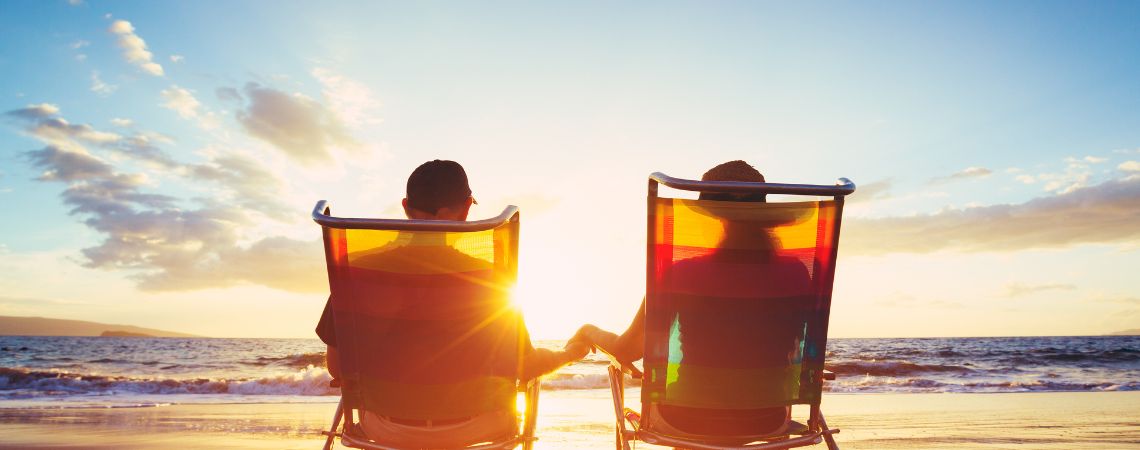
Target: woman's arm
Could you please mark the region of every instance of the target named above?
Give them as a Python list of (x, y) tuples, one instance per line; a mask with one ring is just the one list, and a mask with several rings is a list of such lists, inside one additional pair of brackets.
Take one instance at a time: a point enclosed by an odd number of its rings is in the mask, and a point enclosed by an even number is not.
[(520, 379), (527, 380), (553, 372), (570, 363), (581, 359), (590, 351), (590, 345), (572, 338), (560, 352), (547, 349), (537, 349), (524, 356), (522, 370), (520, 374)]
[(617, 359), (622, 362), (633, 362), (643, 357), (645, 329), (644, 321), (645, 313), (644, 298), (638, 310), (626, 331), (620, 335), (603, 330), (591, 324), (584, 325), (579, 332), (586, 336), (590, 342)]
[(339, 356), (335, 347), (331, 346), (327, 346), (326, 357), (326, 365), (329, 372), (333, 379), (340, 379), (341, 373), (339, 365)]

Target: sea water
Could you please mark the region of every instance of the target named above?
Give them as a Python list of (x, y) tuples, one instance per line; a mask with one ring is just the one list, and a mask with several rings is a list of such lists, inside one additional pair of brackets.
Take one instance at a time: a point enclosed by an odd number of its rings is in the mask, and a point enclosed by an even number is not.
[[(340, 391), (329, 386), (330, 377), (324, 367), (324, 344), (314, 339), (134, 338), (98, 337), (36, 337), (0, 336), (0, 408), (137, 407), (184, 403), (268, 403), (335, 402)], [(1104, 336), (1100, 337), (1055, 337), (832, 339), (828, 344), (827, 367), (838, 375), (836, 380), (826, 384), (826, 391), (846, 393), (1088, 391), (1140, 390), (1140, 336)], [(606, 360), (599, 354), (594, 354), (545, 378), (542, 387), (547, 390), (607, 390)], [(557, 341), (538, 341), (537, 347), (557, 348), (561, 343)]]

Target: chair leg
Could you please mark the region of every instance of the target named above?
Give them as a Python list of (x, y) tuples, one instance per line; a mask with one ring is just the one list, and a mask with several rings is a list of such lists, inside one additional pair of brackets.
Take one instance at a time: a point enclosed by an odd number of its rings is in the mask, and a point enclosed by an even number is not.
[(615, 427), (615, 445), (617, 450), (631, 450), (626, 434), (624, 411), (624, 385), (623, 374), (620, 369), (610, 366), (609, 369), (609, 378), (614, 405), (616, 422)]
[(526, 416), (524, 417), (522, 450), (531, 450), (534, 444), (537, 413), (540, 389), (540, 382), (537, 377), (528, 384), (526, 394)]
[(326, 432), (327, 438), (323, 448), (323, 450), (331, 450), (334, 444), (337, 433), (337, 428), (339, 427), (341, 419), (343, 415), (343, 397), (338, 403), (334, 416), (332, 424), (328, 432)]
[(829, 428), (823, 416), (822, 412), (818, 412), (818, 417), (822, 428), (825, 432), (823, 435), (824, 439), (829, 450), (839, 450), (839, 447), (834, 439), (832, 433), (828, 432)]

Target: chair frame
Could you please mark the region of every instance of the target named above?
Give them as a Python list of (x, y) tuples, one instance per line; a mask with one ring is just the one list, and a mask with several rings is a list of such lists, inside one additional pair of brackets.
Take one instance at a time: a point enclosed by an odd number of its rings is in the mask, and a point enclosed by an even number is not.
[[(331, 250), (328, 245), (328, 228), (412, 231), (469, 232), (490, 230), (507, 224), (513, 228), (512, 232), (517, 237), (519, 224), (519, 208), (510, 204), (497, 216), (487, 219), (471, 221), (348, 218), (331, 216), (331, 206), (327, 200), (319, 200), (312, 211), (312, 220), (322, 226), (327, 262)], [(522, 446), (523, 450), (531, 450), (536, 439), (535, 433), (540, 386), (540, 381), (535, 378), (518, 387), (519, 392), (525, 392), (526, 405), (521, 432), (507, 439), (499, 441), (464, 447), (455, 450), (507, 450)], [(340, 437), (342, 445), (369, 450), (410, 450), (376, 443), (358, 434), (354, 416), (359, 417), (360, 411), (344, 407), (343, 396), (338, 404), (329, 430), (320, 432), (326, 439), (323, 449), (332, 449), (336, 438)], [(513, 252), (517, 255), (518, 239), (511, 242)], [(339, 387), (339, 380), (333, 380), (332, 387)]]
[[(704, 450), (773, 450), (813, 445), (824, 441), (830, 450), (840, 449), (832, 436), (841, 430), (829, 428), (820, 409), (820, 400), (811, 403), (806, 432), (794, 438), (787, 433), (759, 438), (760, 443), (741, 445), (723, 445), (668, 436), (640, 428), (640, 424), (632, 417), (627, 417), (627, 412), (633, 412), (624, 407), (624, 375), (628, 373), (635, 378), (641, 378), (641, 372), (631, 364), (623, 363), (612, 357), (608, 372), (616, 421), (615, 434), (616, 450), (631, 450), (630, 441), (638, 440), (653, 444)], [(654, 277), (655, 243), (650, 237), (654, 234), (656, 223), (656, 203), (660, 184), (678, 190), (704, 192), (782, 194), (799, 195), (832, 196), (837, 208), (831, 258), (835, 260), (838, 244), (844, 198), (855, 191), (856, 185), (847, 178), (839, 178), (834, 186), (820, 185), (713, 181), (702, 181), (674, 178), (660, 172), (654, 172), (649, 176), (647, 204), (646, 297), (650, 296), (655, 290), (652, 281)], [(825, 371), (822, 377), (827, 380), (834, 380), (834, 374)], [(823, 324), (825, 337), (827, 324), (826, 319)], [(626, 428), (627, 420), (633, 429)]]

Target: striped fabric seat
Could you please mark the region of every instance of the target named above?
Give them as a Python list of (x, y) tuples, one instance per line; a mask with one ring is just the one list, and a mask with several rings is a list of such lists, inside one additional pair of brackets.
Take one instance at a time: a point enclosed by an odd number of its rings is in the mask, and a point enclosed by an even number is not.
[(834, 266), (832, 247), (836, 206), (833, 200), (789, 203), (762, 203), (656, 198), (654, 206), (653, 258), (646, 302), (645, 378), (642, 393), (644, 405), (723, 410), (751, 410), (819, 402), (822, 386), (822, 370)]
[(341, 358), (343, 381), (342, 393), (344, 406), (394, 418), (422, 420), (462, 419), (497, 410), (515, 411), (516, 387), (522, 354), (530, 344), (520, 314), (509, 305), (509, 289), (513, 286), (517, 269), (516, 245), (517, 221), (484, 231), (459, 232), (324, 228), (338, 352)]

